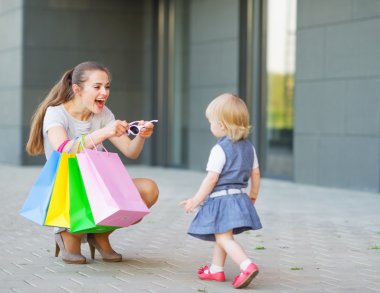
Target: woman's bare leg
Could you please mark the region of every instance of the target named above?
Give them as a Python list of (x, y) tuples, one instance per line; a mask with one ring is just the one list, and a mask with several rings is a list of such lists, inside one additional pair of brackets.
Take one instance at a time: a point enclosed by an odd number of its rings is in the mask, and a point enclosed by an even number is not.
[(153, 180), (145, 178), (134, 178), (133, 181), (139, 192), (141, 196), (141, 197), (147, 206), (149, 208), (153, 206), (156, 202), (158, 198), (159, 191), (157, 185)]
[(71, 233), (66, 230), (61, 232), (60, 233), (62, 237), (65, 248), (67, 252), (75, 254), (81, 254), (81, 239), (83, 234), (75, 234)]
[[(139, 192), (141, 196), (141, 197), (147, 206), (149, 208), (153, 206), (156, 202), (158, 199), (159, 190), (157, 185), (153, 180), (144, 178), (136, 178), (132, 179)], [(143, 219), (139, 219), (141, 220), (136, 221), (133, 225), (138, 223)]]
[(107, 231), (109, 232), (100, 233), (96, 233), (92, 234), (96, 241), (104, 252), (109, 253), (113, 252), (113, 249), (109, 241), (109, 235), (114, 231)]

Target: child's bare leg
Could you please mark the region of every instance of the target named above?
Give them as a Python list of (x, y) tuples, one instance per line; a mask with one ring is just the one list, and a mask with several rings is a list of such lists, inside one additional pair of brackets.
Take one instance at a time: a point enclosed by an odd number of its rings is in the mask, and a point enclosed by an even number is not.
[(216, 239), (216, 243), (229, 255), (234, 262), (240, 266), (240, 264), (244, 261), (248, 259), (248, 257), (239, 243), (238, 243), (234, 240), (232, 230), (228, 231), (229, 232), (219, 234), (215, 234)]
[(225, 281), (224, 266), (227, 254), (223, 248), (217, 243), (215, 243), (214, 248), (212, 262), (210, 266), (205, 266), (199, 269), (198, 272), (199, 279), (206, 280)]
[(227, 254), (226, 253), (224, 249), (217, 243), (215, 243), (213, 255), (212, 264), (222, 267), (224, 267), (225, 262)]
[(228, 231), (228, 232), (220, 234), (215, 234), (216, 241), (225, 251), (232, 259), (235, 263), (239, 265), (241, 272), (234, 279), (233, 283), (233, 287), (239, 289), (248, 286), (253, 279), (259, 272), (258, 268), (248, 257), (241, 246), (234, 240), (232, 231)]

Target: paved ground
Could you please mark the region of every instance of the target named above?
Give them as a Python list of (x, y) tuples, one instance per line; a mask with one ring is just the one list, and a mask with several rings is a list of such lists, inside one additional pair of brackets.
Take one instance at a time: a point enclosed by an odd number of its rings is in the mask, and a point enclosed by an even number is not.
[[(196, 278), (197, 268), (209, 262), (212, 249), (211, 244), (186, 236), (186, 230), (192, 216), (184, 213), (177, 205), (181, 199), (191, 196), (196, 190), (203, 177), (202, 173), (179, 170), (156, 168), (131, 167), (127, 170), (135, 177), (146, 176), (156, 180), (161, 190), (160, 200), (141, 224), (116, 231), (111, 237), (115, 250), (123, 254), (124, 261), (116, 264), (104, 263), (99, 257), (85, 265), (68, 265), (53, 256), (54, 248), (52, 228), (41, 227), (19, 216), (18, 212), (30, 188), (38, 174), (40, 168), (32, 167), (25, 168), (0, 165), (0, 204), (2, 211), (0, 218), (2, 236), (0, 240), (0, 292), (201, 292), (205, 293), (220, 292), (235, 292), (230, 283), (237, 272), (237, 267), (229, 260), (226, 265), (227, 281), (223, 283), (201, 281)], [(262, 269), (254, 283), (241, 291), (271, 292), (380, 292), (380, 194), (314, 187), (267, 179), (262, 184), (261, 194), (256, 206), (264, 226), (262, 230), (246, 233), (237, 237), (252, 258)], [(82, 253), (89, 258), (89, 248), (83, 245)]]

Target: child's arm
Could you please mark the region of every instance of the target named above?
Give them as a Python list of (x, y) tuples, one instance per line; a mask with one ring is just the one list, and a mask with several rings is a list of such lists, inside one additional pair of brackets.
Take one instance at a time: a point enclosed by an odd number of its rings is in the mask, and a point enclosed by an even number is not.
[(184, 206), (184, 209), (187, 213), (192, 212), (202, 203), (211, 192), (216, 184), (219, 178), (220, 174), (215, 172), (209, 171), (208, 173), (202, 182), (196, 194), (191, 198), (181, 202), (178, 204)]
[(259, 168), (254, 168), (251, 173), (251, 184), (249, 193), (249, 197), (250, 197), (253, 204), (255, 204), (256, 201), (258, 196), (260, 185), (260, 172)]

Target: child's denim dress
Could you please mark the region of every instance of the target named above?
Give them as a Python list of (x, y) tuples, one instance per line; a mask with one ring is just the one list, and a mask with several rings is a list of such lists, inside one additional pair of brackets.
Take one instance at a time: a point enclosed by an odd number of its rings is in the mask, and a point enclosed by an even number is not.
[[(211, 241), (215, 241), (215, 234), (223, 233), (233, 229), (233, 234), (238, 234), (248, 230), (255, 230), (263, 228), (255, 208), (245, 190), (251, 175), (254, 157), (252, 144), (247, 140), (242, 140), (234, 143), (226, 137), (223, 137), (218, 140), (218, 144), (222, 147), (226, 157), (226, 161), (217, 183), (210, 195), (200, 207), (191, 224), (188, 230), (188, 234), (203, 240)], [(236, 193), (239, 188), (243, 190)], [(227, 195), (219, 195), (225, 193)]]

